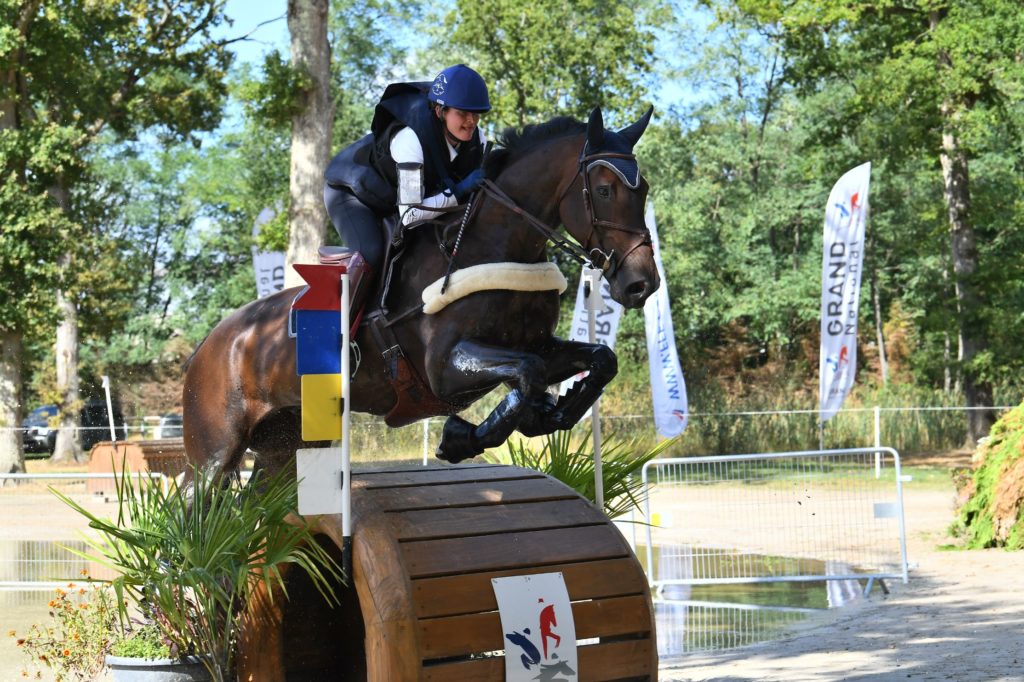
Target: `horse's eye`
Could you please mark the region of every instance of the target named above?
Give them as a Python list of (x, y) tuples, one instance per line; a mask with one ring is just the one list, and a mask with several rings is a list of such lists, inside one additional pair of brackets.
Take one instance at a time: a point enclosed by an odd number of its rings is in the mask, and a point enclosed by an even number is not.
[(600, 197), (607, 200), (610, 196), (610, 189), (608, 185), (601, 185), (596, 188), (596, 194)]

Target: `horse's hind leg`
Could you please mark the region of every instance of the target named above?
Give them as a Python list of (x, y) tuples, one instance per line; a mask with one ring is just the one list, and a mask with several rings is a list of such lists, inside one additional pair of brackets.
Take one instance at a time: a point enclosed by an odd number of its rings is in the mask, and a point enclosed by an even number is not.
[(521, 417), (530, 404), (544, 394), (546, 387), (544, 361), (537, 355), (463, 340), (454, 347), (442, 369), (439, 378), (432, 387), (438, 397), (449, 400), (456, 399), (461, 394), (476, 392), (501, 383), (508, 383), (512, 389), (485, 420), (476, 426), (454, 415), (448, 418), (436, 456), (444, 460), (455, 463), (482, 453), (486, 449), (504, 443), (518, 425)]

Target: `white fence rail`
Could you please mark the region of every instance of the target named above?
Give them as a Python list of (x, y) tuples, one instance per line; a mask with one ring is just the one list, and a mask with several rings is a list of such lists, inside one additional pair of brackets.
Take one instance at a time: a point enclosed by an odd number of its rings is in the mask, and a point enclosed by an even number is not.
[(908, 578), (900, 455), (892, 448), (882, 447), (663, 459), (646, 464), (641, 475), (648, 493), (644, 503), (647, 520), (646, 565), (650, 584), (662, 591), (667, 585), (699, 585), (772, 582), (841, 581), (868, 579), (866, 590), (879, 578)]
[[(0, 474), (0, 592), (49, 590), (85, 576), (108, 577), (105, 568), (97, 564), (91, 564), (74, 553), (71, 549), (87, 550), (83, 535), (89, 531), (87, 520), (61, 502), (50, 489), (56, 489), (100, 516), (117, 516), (117, 505), (114, 493), (115, 473), (54, 473), (50, 474)], [(161, 479), (166, 486), (170, 481), (160, 474), (141, 472), (131, 475)]]

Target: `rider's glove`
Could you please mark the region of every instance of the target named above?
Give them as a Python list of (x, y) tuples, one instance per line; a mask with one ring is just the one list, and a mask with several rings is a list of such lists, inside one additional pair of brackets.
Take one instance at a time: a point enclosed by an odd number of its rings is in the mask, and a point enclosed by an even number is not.
[(485, 177), (483, 169), (476, 169), (455, 185), (453, 189), (453, 193), (455, 197), (460, 204), (464, 202), (467, 198), (483, 184)]

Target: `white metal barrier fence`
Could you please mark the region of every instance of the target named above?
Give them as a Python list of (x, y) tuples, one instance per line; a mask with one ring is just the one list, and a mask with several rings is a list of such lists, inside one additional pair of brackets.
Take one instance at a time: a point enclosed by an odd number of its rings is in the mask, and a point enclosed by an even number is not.
[(884, 447), (664, 459), (645, 464), (642, 474), (646, 495), (646, 565), (650, 584), (662, 591), (666, 585), (700, 585), (767, 582), (867, 580), (866, 592), (877, 578), (908, 578), (900, 458), (893, 448)]
[[(118, 509), (114, 491), (115, 473), (69, 473), (65, 474), (0, 474), (0, 593), (48, 590), (88, 575), (99, 578), (108, 577), (108, 569), (98, 564), (91, 564), (74, 553), (71, 549), (86, 550), (83, 534), (89, 530), (87, 520), (61, 502), (51, 491), (51, 486), (100, 516), (116, 516)], [(162, 479), (165, 486), (170, 482), (159, 473), (139, 473), (131, 475)]]

